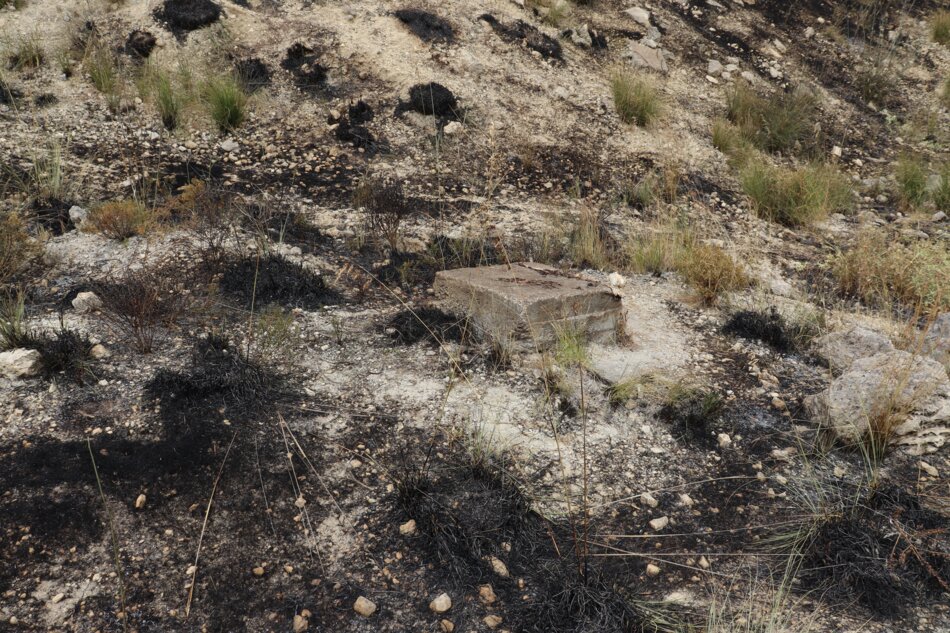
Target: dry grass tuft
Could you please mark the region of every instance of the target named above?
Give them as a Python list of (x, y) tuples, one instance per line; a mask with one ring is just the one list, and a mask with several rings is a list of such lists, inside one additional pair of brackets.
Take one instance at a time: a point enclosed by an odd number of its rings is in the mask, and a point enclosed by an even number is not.
[(950, 288), (946, 282), (950, 277), (950, 252), (945, 245), (936, 243), (917, 243), (909, 246), (895, 241), (882, 230), (871, 229), (861, 233), (852, 247), (838, 254), (832, 261), (832, 272), (840, 288), (845, 294), (853, 296), (870, 306), (888, 308), (901, 306), (912, 309), (923, 308), (925, 312), (932, 309), (945, 310), (950, 309)]
[(703, 303), (709, 305), (716, 303), (722, 294), (747, 288), (752, 284), (752, 280), (743, 267), (739, 264), (724, 249), (708, 244), (693, 244), (684, 250), (678, 267), (680, 272), (686, 280), (697, 292)]
[(625, 123), (632, 123), (642, 127), (649, 125), (660, 117), (663, 109), (662, 98), (653, 81), (642, 75), (633, 75), (622, 73), (616, 73), (611, 80), (611, 87), (615, 108), (621, 120)]
[(934, 41), (950, 48), (950, 11), (946, 10), (941, 10), (933, 15), (931, 19), (931, 34)]
[(39, 250), (35, 241), (30, 237), (22, 220), (15, 212), (0, 213), (0, 288), (17, 277), (37, 255)]
[(107, 202), (93, 209), (83, 224), (83, 230), (100, 233), (112, 239), (121, 240), (143, 235), (155, 226), (157, 222), (156, 215), (142, 203), (132, 200), (117, 201)]
[(752, 201), (754, 209), (759, 216), (789, 226), (807, 226), (824, 219), (832, 213), (847, 210), (852, 202), (851, 188), (847, 180), (833, 166), (817, 163), (803, 168), (788, 169), (771, 166), (762, 162), (750, 162), (740, 172), (743, 189)]

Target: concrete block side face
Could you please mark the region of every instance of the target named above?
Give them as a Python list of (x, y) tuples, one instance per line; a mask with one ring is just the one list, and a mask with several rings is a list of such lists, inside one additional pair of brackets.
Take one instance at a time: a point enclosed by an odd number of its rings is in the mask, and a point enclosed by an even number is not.
[(461, 316), (468, 316), (473, 322), (477, 331), (497, 341), (513, 344), (523, 343), (525, 347), (548, 346), (557, 340), (558, 331), (565, 328), (574, 328), (585, 333), (590, 340), (601, 341), (613, 340), (623, 316), (622, 301), (603, 287), (581, 279), (562, 276), (554, 269), (540, 265), (538, 269), (516, 263), (513, 267), (495, 266), (437, 272), (434, 291), (443, 308)]

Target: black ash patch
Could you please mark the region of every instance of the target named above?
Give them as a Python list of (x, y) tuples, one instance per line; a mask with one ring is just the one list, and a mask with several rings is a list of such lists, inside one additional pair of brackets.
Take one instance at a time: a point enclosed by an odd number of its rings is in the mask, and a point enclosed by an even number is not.
[(454, 35), (454, 31), (450, 23), (446, 20), (429, 12), (420, 9), (408, 8), (395, 11), (393, 15), (404, 24), (411, 32), (424, 41), (429, 42), (452, 42)]
[(297, 41), (287, 49), (284, 59), (280, 66), (292, 74), (297, 86), (306, 89), (315, 89), (325, 84), (327, 77), (327, 70), (320, 62), (319, 55), (311, 48)]
[(784, 319), (773, 306), (769, 311), (765, 312), (747, 310), (739, 311), (732, 315), (723, 327), (724, 333), (744, 338), (762, 341), (779, 351), (786, 352), (794, 347), (794, 339), (788, 332), (788, 326)]
[(127, 54), (135, 59), (143, 60), (148, 58), (155, 47), (157, 43), (155, 36), (147, 30), (134, 30), (129, 35), (125, 44), (124, 49)]
[(252, 93), (270, 84), (271, 80), (271, 75), (270, 70), (267, 65), (258, 58), (247, 58), (238, 60), (234, 64), (235, 74), (238, 79), (247, 92)]
[(520, 20), (507, 24), (502, 23), (490, 14), (486, 13), (477, 18), (488, 23), (498, 36), (507, 42), (520, 44), (538, 53), (545, 59), (551, 59), (563, 62), (563, 52), (560, 43), (555, 39), (543, 33), (532, 25)]
[(426, 115), (434, 115), (445, 120), (459, 120), (461, 113), (456, 97), (453, 92), (441, 84), (434, 82), (424, 84), (416, 84), (410, 88), (408, 101), (401, 101), (396, 108), (397, 114), (406, 111), (414, 111)]
[(339, 295), (327, 286), (323, 278), (308, 270), (301, 264), (293, 262), (278, 254), (268, 254), (259, 258), (251, 256), (232, 261), (227, 267), (221, 280), (221, 288), (227, 293), (240, 299), (246, 306), (276, 303), (285, 307), (298, 307), (312, 309), (339, 302)]
[(210, 0), (165, 0), (163, 4), (156, 10), (155, 17), (166, 24), (174, 30), (189, 32), (209, 25), (217, 21), (221, 15), (221, 6)]
[(467, 321), (433, 307), (420, 307), (411, 310), (407, 309), (398, 313), (386, 322), (385, 327), (390, 332), (390, 336), (399, 344), (408, 345), (423, 341), (434, 343), (455, 342), (460, 343), (471, 339), (471, 334), (470, 326)]
[(659, 410), (660, 419), (672, 425), (672, 434), (682, 442), (708, 447), (715, 445), (716, 426), (724, 403), (717, 393), (695, 389), (681, 394), (677, 394)]

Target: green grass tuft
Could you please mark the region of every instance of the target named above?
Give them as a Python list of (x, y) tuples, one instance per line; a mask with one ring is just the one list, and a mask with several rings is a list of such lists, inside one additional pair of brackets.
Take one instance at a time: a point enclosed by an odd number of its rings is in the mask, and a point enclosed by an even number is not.
[(950, 48), (950, 11), (946, 10), (942, 10), (934, 14), (931, 19), (931, 33), (934, 41)]
[(662, 114), (662, 97), (651, 80), (643, 76), (618, 73), (611, 80), (611, 87), (616, 111), (621, 120), (625, 123), (632, 123), (642, 127), (649, 125)]
[(799, 169), (789, 169), (774, 167), (762, 162), (750, 162), (741, 170), (740, 177), (744, 191), (751, 198), (754, 210), (761, 217), (789, 226), (807, 226), (824, 219), (832, 213), (847, 210), (852, 202), (851, 189), (847, 180), (832, 166), (817, 163)]
[(213, 80), (206, 90), (206, 100), (209, 112), (215, 123), (222, 132), (232, 131), (241, 125), (246, 118), (247, 96), (239, 82), (232, 77), (228, 76)]

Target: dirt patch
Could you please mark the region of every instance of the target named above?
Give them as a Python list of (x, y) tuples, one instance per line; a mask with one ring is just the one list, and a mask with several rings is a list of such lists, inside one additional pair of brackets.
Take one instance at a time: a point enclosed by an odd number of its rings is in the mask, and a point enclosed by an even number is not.
[(448, 21), (429, 12), (419, 9), (408, 8), (395, 11), (393, 15), (404, 24), (414, 35), (427, 42), (451, 42), (454, 36), (454, 30)]
[(306, 269), (302, 264), (293, 262), (280, 255), (268, 254), (259, 258), (251, 256), (232, 261), (226, 268), (221, 280), (221, 288), (227, 293), (240, 299), (247, 308), (253, 305), (261, 306), (274, 303), (287, 307), (298, 307), (312, 309), (339, 302), (340, 296), (327, 286), (323, 278)]
[(486, 13), (477, 18), (489, 24), (496, 34), (506, 42), (519, 44), (540, 54), (542, 58), (563, 61), (562, 47), (558, 41), (543, 33), (533, 26), (519, 19), (506, 25), (490, 14)]
[(156, 18), (164, 22), (174, 30), (189, 32), (209, 25), (217, 21), (221, 15), (221, 7), (211, 0), (165, 0), (162, 6), (156, 10)]

